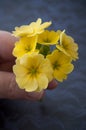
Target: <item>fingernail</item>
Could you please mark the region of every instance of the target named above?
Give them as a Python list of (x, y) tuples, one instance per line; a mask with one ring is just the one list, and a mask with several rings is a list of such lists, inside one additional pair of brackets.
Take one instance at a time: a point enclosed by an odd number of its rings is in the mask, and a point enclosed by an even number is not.
[(56, 80), (55, 79), (51, 81), (48, 86), (48, 89), (52, 89), (56, 88), (58, 84)]
[(37, 101), (42, 102), (43, 100), (45, 95), (45, 91), (42, 91), (42, 95), (41, 95), (39, 100)]

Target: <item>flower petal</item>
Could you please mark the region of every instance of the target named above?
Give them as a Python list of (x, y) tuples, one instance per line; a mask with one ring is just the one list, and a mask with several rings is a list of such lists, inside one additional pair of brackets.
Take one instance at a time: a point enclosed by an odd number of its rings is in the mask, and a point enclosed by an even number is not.
[(38, 88), (38, 84), (36, 79), (31, 77), (28, 77), (28, 80), (24, 87), (27, 92), (37, 91), (35, 90)]
[(13, 73), (14, 71), (15, 75), (19, 75), (17, 76), (22, 77), (28, 73), (27, 67), (26, 69), (25, 67), (20, 65), (20, 61), (18, 60), (16, 60), (16, 65), (13, 66)]
[(62, 52), (68, 56), (70, 56), (69, 52), (68, 54), (67, 51), (60, 45), (56, 45), (57, 49), (58, 49)]
[(74, 67), (74, 65), (70, 63), (66, 64), (64, 64), (61, 69), (65, 74), (71, 73), (73, 71)]
[(54, 76), (58, 81), (62, 82), (64, 80), (62, 79), (67, 79), (67, 75), (64, 73), (60, 71), (62, 70), (57, 71), (59, 70), (55, 70), (54, 72)]
[(47, 88), (48, 86), (48, 79), (45, 74), (40, 74), (37, 76), (38, 88), (37, 90), (40, 91)]

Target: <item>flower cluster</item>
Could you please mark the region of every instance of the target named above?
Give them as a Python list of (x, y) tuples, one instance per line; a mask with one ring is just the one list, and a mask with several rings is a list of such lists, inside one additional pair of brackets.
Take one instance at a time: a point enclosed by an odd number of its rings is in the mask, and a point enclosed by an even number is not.
[(39, 17), (36, 22), (32, 22), (31, 24), (18, 27), (15, 28), (15, 31), (13, 31), (13, 35), (19, 38), (19, 39), (15, 44), (15, 46), (13, 50), (13, 54), (16, 58), (16, 63), (13, 67), (13, 70), (16, 76), (16, 81), (21, 89), (24, 89), (29, 92), (36, 91), (40, 91), (47, 88), (48, 84), (52, 79), (56, 79), (56, 80), (61, 82), (65, 79), (67, 79), (67, 75), (73, 71), (74, 67), (74, 66), (72, 63), (72, 61), (78, 59), (78, 46), (74, 41), (72, 37), (68, 36), (65, 32), (65, 30), (61, 31), (59, 30), (55, 31), (53, 30), (49, 30), (45, 29), (48, 28), (51, 24), (51, 22), (46, 22), (42, 24), (42, 21)]

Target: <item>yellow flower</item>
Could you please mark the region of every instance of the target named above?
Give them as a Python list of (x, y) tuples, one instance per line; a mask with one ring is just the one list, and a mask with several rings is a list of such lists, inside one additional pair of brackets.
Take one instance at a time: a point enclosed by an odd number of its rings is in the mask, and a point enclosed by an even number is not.
[(59, 36), (58, 32), (45, 30), (43, 33), (39, 34), (38, 39), (38, 43), (45, 45), (53, 45), (57, 43), (59, 39), (60, 34)]
[(51, 81), (53, 77), (52, 76), (53, 71), (49, 60), (44, 58), (44, 56), (40, 54), (34, 53), (33, 54), (29, 55), (31, 54), (25, 54), (21, 59), (17, 59), (16, 64), (15, 66), (14, 64), (13, 70), (16, 76), (16, 81), (21, 89), (24, 89), (29, 92), (36, 91), (40, 91), (47, 88), (49, 81)]
[(58, 49), (68, 56), (69, 56), (73, 59), (71, 60), (74, 60), (78, 59), (78, 51), (77, 53), (78, 49), (78, 45), (74, 42), (73, 38), (65, 34), (64, 31), (60, 34), (60, 44), (58, 44), (56, 45), (57, 49)]
[(50, 61), (52, 65), (53, 69), (54, 73), (53, 71), (54, 79), (55, 77), (58, 81), (62, 82), (64, 78), (65, 80), (67, 77), (67, 73), (68, 75), (71, 71), (72, 73), (72, 71), (74, 67), (71, 63), (71, 61), (70, 57), (69, 57), (65, 55), (61, 52), (57, 51), (59, 50), (55, 50), (51, 53), (53, 54), (48, 55), (47, 57)]
[(37, 41), (37, 36), (33, 36), (35, 37), (24, 37), (20, 39), (20, 40), (15, 43), (15, 48), (13, 50), (13, 55), (18, 58), (19, 58), (24, 55), (24, 54), (29, 53), (29, 54), (37, 50), (35, 50)]
[(32, 22), (31, 24), (27, 25), (25, 25), (18, 27), (15, 28), (15, 31), (13, 31), (14, 36), (19, 37), (26, 36), (30, 37), (34, 36), (43, 32), (45, 28), (49, 27), (51, 24), (51, 22), (46, 22), (42, 24), (41, 25), (42, 21), (39, 17), (36, 22)]

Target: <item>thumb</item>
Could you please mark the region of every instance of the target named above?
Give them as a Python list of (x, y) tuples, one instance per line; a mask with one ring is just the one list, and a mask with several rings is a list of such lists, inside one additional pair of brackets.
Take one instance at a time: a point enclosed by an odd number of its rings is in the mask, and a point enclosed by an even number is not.
[(20, 90), (17, 84), (16, 85), (15, 77), (13, 73), (5, 72), (0, 72), (0, 98), (16, 99), (21, 99), (34, 100), (32, 101), (41, 99), (44, 94), (44, 91), (40, 92), (31, 92), (29, 93), (24, 91), (26, 90), (21, 89)]

